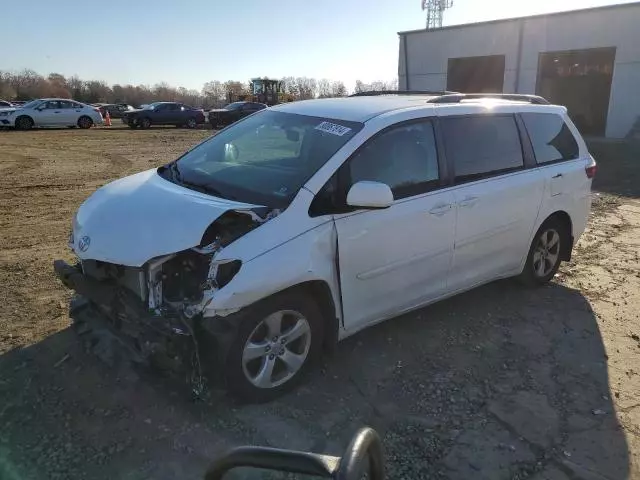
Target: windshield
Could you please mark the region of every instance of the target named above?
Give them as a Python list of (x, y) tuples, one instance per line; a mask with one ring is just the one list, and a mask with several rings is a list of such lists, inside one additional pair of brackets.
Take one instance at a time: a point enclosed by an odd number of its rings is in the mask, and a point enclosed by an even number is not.
[(160, 105), (164, 103), (165, 102), (156, 102), (143, 106), (144, 109), (148, 109), (152, 110), (159, 106)]
[(34, 100), (24, 104), (21, 108), (34, 108), (42, 102), (42, 100)]
[(165, 178), (188, 187), (207, 192), (219, 197), (277, 208), (284, 208), (289, 204), (303, 184), (364, 126), (360, 123), (336, 120), (268, 110), (263, 110), (222, 131), (188, 152), (175, 163), (174, 168), (161, 168), (160, 172)]
[(224, 108), (228, 110), (235, 110), (241, 108), (244, 103), (246, 102), (235, 102), (230, 104), (225, 107)]

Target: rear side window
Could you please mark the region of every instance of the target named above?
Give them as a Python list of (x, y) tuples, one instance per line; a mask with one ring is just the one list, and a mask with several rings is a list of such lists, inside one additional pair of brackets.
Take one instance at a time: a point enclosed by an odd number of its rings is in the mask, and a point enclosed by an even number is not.
[(433, 127), (430, 121), (425, 121), (393, 127), (369, 141), (349, 162), (349, 171), (352, 185), (359, 181), (375, 181), (385, 183), (391, 188), (395, 199), (400, 199), (426, 192), (438, 184), (439, 175), (438, 168), (438, 160)]
[(524, 167), (523, 153), (517, 126), (513, 115), (506, 116), (473, 116), (441, 119), (447, 157), (453, 166), (456, 183), (462, 183), (513, 171)]
[(579, 157), (579, 147), (571, 131), (560, 115), (547, 113), (522, 113), (521, 115), (532, 144), (537, 163), (542, 164), (559, 161), (575, 159)]

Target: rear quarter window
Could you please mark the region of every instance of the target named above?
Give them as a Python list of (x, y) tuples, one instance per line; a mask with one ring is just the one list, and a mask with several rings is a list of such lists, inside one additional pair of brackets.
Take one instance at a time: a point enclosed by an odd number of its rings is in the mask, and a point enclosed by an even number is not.
[(561, 116), (557, 114), (547, 113), (521, 113), (527, 132), (531, 140), (537, 164), (541, 164), (576, 159), (579, 157), (579, 148), (576, 140), (571, 131)]
[(479, 115), (475, 116), (456, 117), (448, 118), (444, 117), (440, 120), (444, 138), (447, 158), (452, 164), (454, 170), (456, 183), (462, 183), (492, 176), (524, 168), (524, 162), (521, 142), (516, 122), (513, 115)]

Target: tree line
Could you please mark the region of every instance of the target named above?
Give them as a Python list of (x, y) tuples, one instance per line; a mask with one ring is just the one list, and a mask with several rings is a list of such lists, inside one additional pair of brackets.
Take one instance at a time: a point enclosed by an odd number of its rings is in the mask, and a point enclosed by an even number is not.
[[(0, 99), (9, 100), (27, 100), (50, 97), (63, 98), (71, 98), (84, 103), (126, 103), (137, 106), (157, 101), (175, 101), (205, 108), (219, 107), (227, 103), (229, 92), (235, 96), (249, 94), (250, 82), (228, 80), (224, 82), (215, 80), (205, 83), (200, 91), (181, 87), (175, 87), (162, 82), (152, 86), (144, 85), (132, 85), (110, 84), (100, 80), (84, 80), (75, 75), (67, 77), (58, 73), (51, 73), (46, 77), (32, 70), (27, 69), (20, 72), (0, 71)], [(293, 100), (298, 100), (346, 96), (349, 92), (342, 81), (291, 76), (282, 78), (284, 93)], [(397, 80), (390, 82), (376, 81), (369, 84), (356, 80), (355, 92), (375, 90), (397, 90)]]

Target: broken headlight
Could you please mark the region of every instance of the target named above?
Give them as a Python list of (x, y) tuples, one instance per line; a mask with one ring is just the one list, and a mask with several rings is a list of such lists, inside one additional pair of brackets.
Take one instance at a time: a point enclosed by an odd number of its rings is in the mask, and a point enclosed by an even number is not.
[(233, 260), (233, 261), (220, 264), (217, 269), (215, 280), (218, 288), (222, 288), (228, 284), (239, 271), (241, 267), (242, 263), (240, 260)]

